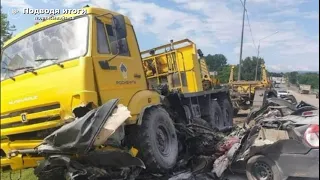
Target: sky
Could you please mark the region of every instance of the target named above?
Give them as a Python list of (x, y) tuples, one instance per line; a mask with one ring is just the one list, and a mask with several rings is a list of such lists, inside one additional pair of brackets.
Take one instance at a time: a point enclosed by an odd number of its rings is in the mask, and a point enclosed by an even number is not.
[[(237, 64), (239, 61), (242, 19), (243, 8), (241, 0), (1, 0), (2, 11), (7, 12), (10, 23), (16, 26), (16, 33), (23, 31), (35, 23), (34, 15), (17, 14), (13, 15), (12, 11), (16, 9), (30, 8), (37, 9), (78, 9), (86, 5), (96, 6), (102, 8), (113, 10), (128, 16), (133, 24), (136, 32), (140, 49), (144, 50), (167, 43), (172, 39), (177, 40), (188, 38), (197, 44), (197, 48), (200, 48), (204, 54), (225, 54), (229, 64)], [(246, 5), (247, 13), (244, 30), (243, 57), (252, 56), (257, 56), (259, 43), (260, 45), (260, 57), (264, 58), (268, 70), (276, 72), (299, 71), (319, 71), (319, 0), (247, 0)]]

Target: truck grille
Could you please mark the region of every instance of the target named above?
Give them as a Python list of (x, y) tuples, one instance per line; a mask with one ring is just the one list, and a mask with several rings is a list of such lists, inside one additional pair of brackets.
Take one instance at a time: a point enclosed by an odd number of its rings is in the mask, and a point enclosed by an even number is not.
[(29, 125), (41, 123), (49, 121), (59, 120), (60, 118), (60, 116), (56, 115), (58, 116), (55, 116), (47, 118), (39, 118), (33, 119), (30, 121), (24, 123), (20, 122), (17, 122), (6, 124), (1, 125), (1, 129), (11, 128), (16, 127), (24, 126), (25, 125)]
[[(58, 120), (61, 119), (60, 114), (60, 104), (52, 104), (54, 105), (50, 105), (22, 110), (21, 110), (13, 112), (3, 115), (1, 115), (1, 129), (11, 128), (41, 123), (45, 122)], [(23, 122), (22, 119), (22, 114), (26, 114), (26, 118), (27, 120)]]
[(23, 110), (13, 112), (5, 115), (1, 115), (1, 119), (10, 118), (10, 117), (19, 116), (23, 113), (31, 114), (34, 113), (50, 110), (54, 109), (58, 109), (60, 108), (60, 104), (53, 104), (55, 105), (51, 105), (39, 107)]

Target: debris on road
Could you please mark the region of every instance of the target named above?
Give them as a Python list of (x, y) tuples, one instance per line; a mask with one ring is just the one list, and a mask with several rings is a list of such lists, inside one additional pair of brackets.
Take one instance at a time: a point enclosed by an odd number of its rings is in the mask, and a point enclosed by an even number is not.
[[(319, 170), (317, 165), (319, 164), (319, 116), (318, 109), (304, 102), (295, 105), (285, 100), (271, 98), (263, 107), (250, 113), (244, 126), (226, 127), (222, 129), (213, 128), (201, 120), (196, 121), (186, 126), (175, 124), (176, 129), (179, 140), (179, 151), (185, 151), (178, 159), (177, 164), (170, 172), (157, 174), (149, 172), (148, 168), (144, 169), (144, 163), (138, 158), (129, 156), (121, 160), (123, 164), (127, 159), (133, 162), (130, 164), (139, 164), (141, 168), (132, 168), (131, 170), (123, 168), (122, 173), (127, 173), (126, 178), (131, 179), (144, 180), (148, 179), (171, 180), (197, 180), (201, 179), (206, 180), (225, 179), (230, 172), (240, 172), (245, 174), (249, 180), (262, 179), (278, 180), (293, 176), (305, 178), (308, 177), (319, 178)], [(48, 149), (51, 145), (42, 147), (42, 154), (59, 154), (58, 148), (54, 145)], [(97, 167), (92, 166), (93, 169), (87, 169), (90, 174), (96, 176), (98, 172), (104, 175), (111, 175), (113, 170), (103, 171)], [(75, 128), (68, 125), (61, 129), (66, 131)], [(59, 134), (56, 134), (54, 141), (60, 139)], [(74, 161), (74, 165), (78, 166), (81, 161)], [(123, 156), (125, 154), (118, 154), (117, 157)], [(14, 152), (16, 155), (24, 152)], [(62, 151), (61, 158), (64, 157)], [(119, 127), (118, 123), (115, 127)], [(299, 162), (299, 166), (295, 165)]]

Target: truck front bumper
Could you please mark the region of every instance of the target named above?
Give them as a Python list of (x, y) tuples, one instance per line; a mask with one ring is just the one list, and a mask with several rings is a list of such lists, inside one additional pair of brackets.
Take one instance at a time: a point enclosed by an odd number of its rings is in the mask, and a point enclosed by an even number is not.
[(1, 168), (6, 168), (8, 167), (13, 170), (25, 169), (26, 168), (36, 167), (41, 160), (43, 160), (43, 157), (22, 156), (20, 155), (17, 156), (12, 158), (8, 158), (7, 156), (9, 152), (13, 150), (30, 149), (34, 148), (39, 145), (42, 141), (40, 140), (31, 140), (15, 141), (11, 142), (8, 140), (1, 140)]

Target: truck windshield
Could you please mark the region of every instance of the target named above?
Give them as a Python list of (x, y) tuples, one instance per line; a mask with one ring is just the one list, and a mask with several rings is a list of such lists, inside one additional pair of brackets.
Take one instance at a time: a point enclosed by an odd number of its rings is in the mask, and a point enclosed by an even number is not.
[[(41, 30), (24, 37), (23, 38), (8, 46), (4, 49), (1, 55), (1, 81), (10, 77), (15, 76), (24, 72), (24, 67), (31, 67), (36, 69), (56, 63), (75, 58), (82, 56), (87, 52), (88, 30), (88, 16), (83, 17), (61, 23), (55, 25)], [(58, 59), (55, 61), (34, 61), (37, 59)]]

